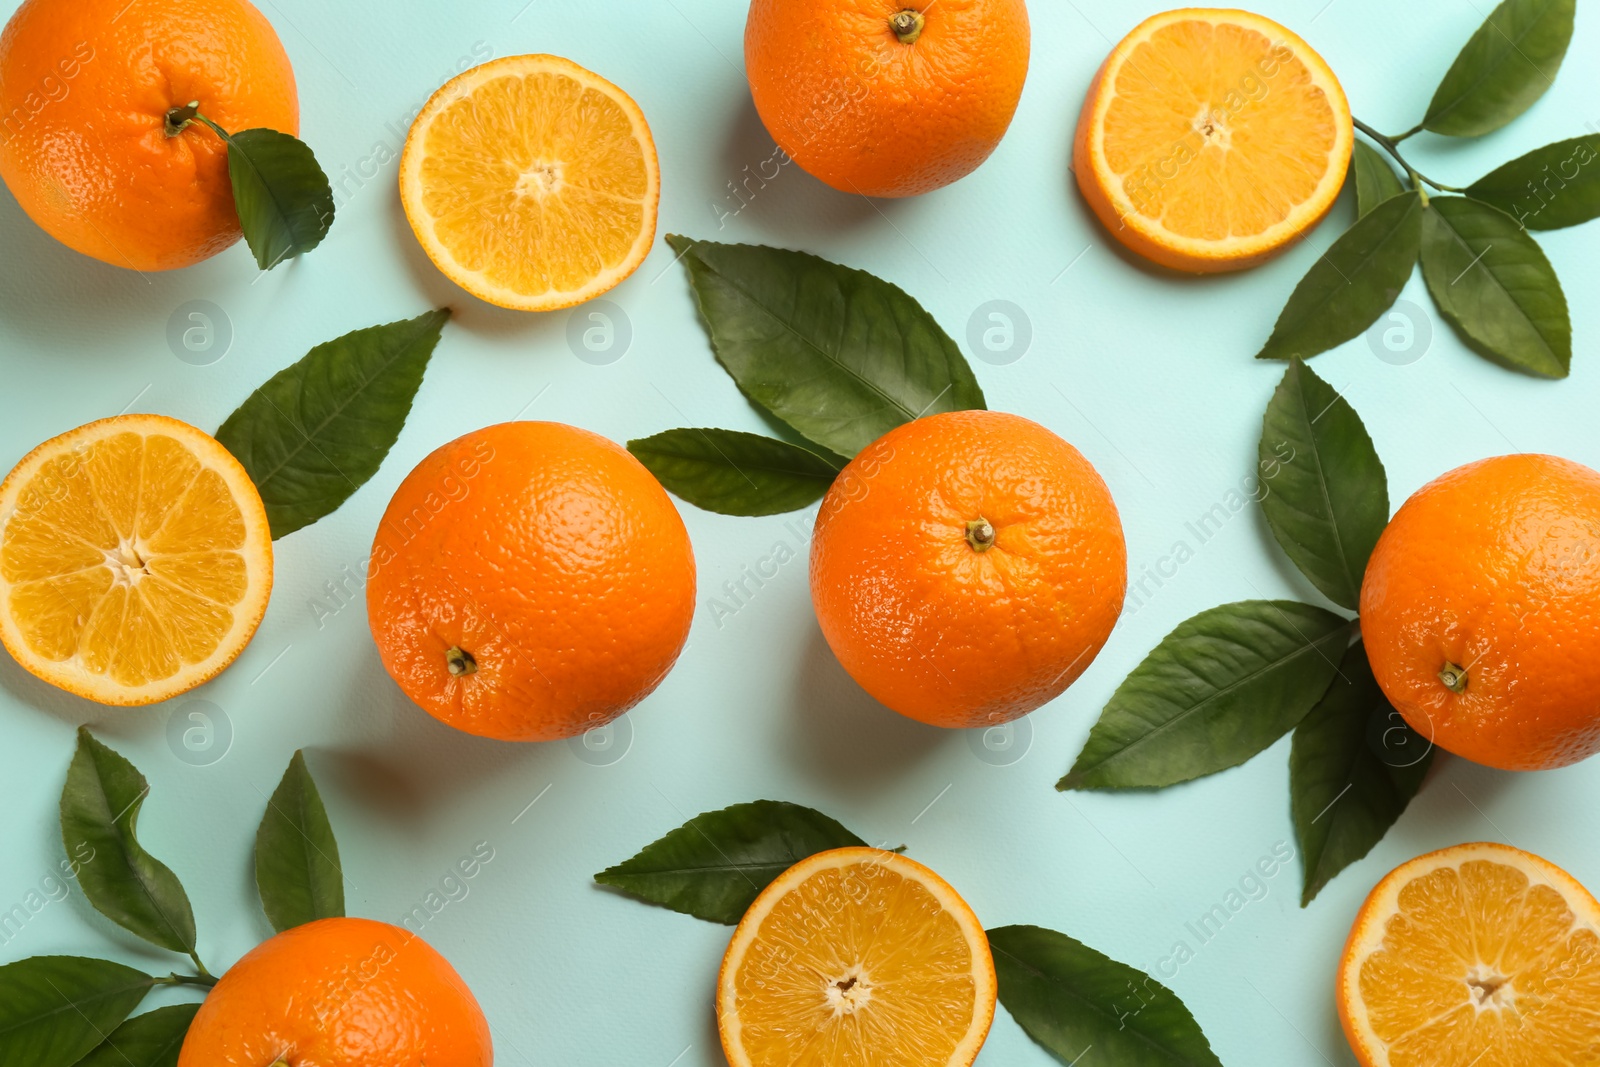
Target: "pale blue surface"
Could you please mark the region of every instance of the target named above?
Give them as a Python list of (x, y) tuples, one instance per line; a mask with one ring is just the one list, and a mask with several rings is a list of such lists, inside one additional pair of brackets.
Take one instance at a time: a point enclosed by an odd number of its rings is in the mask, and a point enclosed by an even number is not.
[[(1350, 203), (1285, 259), (1243, 276), (1201, 281), (1154, 275), (1116, 253), (1068, 183), (1069, 142), (1084, 89), (1113, 40), (1161, 4), (1120, 0), (1035, 0), (1033, 70), (1011, 134), (984, 168), (955, 186), (912, 202), (869, 202), (835, 193), (790, 166), (735, 216), (729, 185), (773, 155), (742, 78), (742, 0), (395, 2), (265, 0), (300, 78), (304, 135), (344, 192), (331, 238), (309, 258), (260, 277), (243, 245), (197, 268), (148, 278), (90, 261), (52, 242), (0, 193), (0, 471), (44, 438), (125, 408), (161, 412), (213, 429), (253, 387), (319, 340), (449, 303), (455, 310), (406, 430), (381, 472), (334, 516), (279, 543), (274, 601), (254, 643), (226, 675), (172, 707), (114, 712), (51, 690), (0, 656), (0, 910), (22, 900), (61, 859), (55, 808), (76, 725), (87, 720), (152, 779), (142, 835), (183, 876), (197, 907), (203, 956), (220, 969), (268, 934), (247, 872), (254, 827), (293, 750), (305, 746), (341, 838), (352, 913), (396, 921), (482, 840), (496, 857), (423, 931), (472, 984), (493, 1023), (500, 1063), (721, 1065), (711, 1010), (714, 972), (729, 931), (600, 891), (588, 877), (701, 810), (765, 796), (821, 807), (874, 842), (903, 843), (956, 884), (987, 924), (1034, 923), (1059, 928), (1120, 959), (1153, 969), (1181, 938), (1197, 953), (1172, 979), (1229, 1067), (1351, 1061), (1332, 1009), (1332, 968), (1357, 904), (1383, 872), (1424, 850), (1473, 839), (1505, 840), (1543, 854), (1600, 888), (1595, 839), (1600, 763), (1517, 777), (1450, 760), (1383, 844), (1301, 911), (1295, 862), (1204, 947), (1186, 929), (1279, 842), (1290, 841), (1285, 741), (1243, 768), (1153, 796), (1063, 795), (1052, 790), (1115, 684), (1171, 626), (1202, 607), (1255, 596), (1315, 597), (1276, 550), (1256, 509), (1244, 510), (1203, 546), (1186, 527), (1250, 474), (1264, 405), (1283, 368), (1250, 360), (1294, 283), (1352, 216)], [(640, 101), (661, 148), (663, 232), (796, 246), (879, 273), (914, 293), (964, 346), (973, 310), (992, 298), (1015, 301), (1032, 321), (1032, 349), (1012, 365), (974, 364), (991, 406), (1035, 417), (1081, 447), (1109, 481), (1123, 515), (1135, 578), (1185, 540), (1196, 554), (1122, 625), (1071, 692), (1030, 718), (1031, 748), (1009, 767), (981, 761), (968, 737), (919, 727), (875, 705), (843, 674), (822, 642), (809, 605), (803, 552), (719, 628), (708, 599), (783, 542), (801, 549), (805, 522), (722, 518), (684, 507), (701, 571), (701, 605), (686, 653), (659, 692), (631, 714), (632, 749), (610, 766), (563, 743), (515, 747), (455, 734), (410, 705), (380, 667), (359, 601), (340, 610), (327, 589), (365, 560), (380, 509), (411, 466), (442, 441), (513, 416), (569, 421), (621, 440), (684, 424), (763, 428), (713, 358), (664, 244), (612, 298), (632, 321), (632, 347), (610, 366), (580, 362), (567, 343), (568, 315), (531, 316), (490, 308), (452, 287), (421, 254), (399, 210), (393, 159), (413, 111), (453, 71), (487, 57), (539, 51), (563, 54), (615, 80)], [(1314, 364), (1361, 412), (1387, 465), (1395, 503), (1447, 468), (1494, 453), (1544, 450), (1600, 467), (1593, 411), (1600, 374), (1597, 227), (1542, 236), (1570, 296), (1577, 343), (1571, 379), (1553, 384), (1508, 373), (1468, 353), (1440, 320), (1420, 362), (1392, 366), (1358, 340)], [(1308, 38), (1340, 73), (1359, 115), (1386, 131), (1413, 125), (1454, 53), (1489, 11), (1489, 0), (1262, 0), (1259, 7)], [(1505, 158), (1600, 125), (1600, 17), (1585, 3), (1570, 58), (1554, 88), (1524, 119), (1478, 143), (1409, 142), (1416, 161), (1438, 179), (1464, 185)], [(65, 951), (170, 966), (103, 921), (74, 892), (0, 947), (0, 960)], [(219, 304), (233, 326), (232, 350), (210, 367), (177, 360), (165, 336), (173, 310), (196, 298)], [(195, 698), (223, 708), (235, 732), (230, 752), (209, 767), (182, 763), (167, 742), (168, 717)], [(980, 1064), (1052, 1063), (1002, 1012)], [(1418, 276), (1404, 296), (1429, 308)]]

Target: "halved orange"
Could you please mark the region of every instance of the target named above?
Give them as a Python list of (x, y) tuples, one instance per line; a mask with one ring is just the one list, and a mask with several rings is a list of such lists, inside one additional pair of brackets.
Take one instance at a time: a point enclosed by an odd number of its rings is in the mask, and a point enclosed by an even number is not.
[(523, 55), (497, 59), (459, 75), (434, 93), (414, 122), (402, 154), (399, 177), (402, 202), (413, 231), (435, 265), (460, 286), (484, 300), (511, 309), (545, 311), (574, 305), (608, 291), (634, 272), (650, 251), (655, 232), (660, 191), (657, 152), (645, 117), (633, 100), (616, 85), (568, 60), (551, 55)]
[(731, 1067), (969, 1067), (981, 1047), (993, 1020), (998, 989), (986, 933), (971, 910), (950, 885), (923, 865), (894, 853), (868, 848), (845, 848), (814, 854), (783, 873), (760, 894), (737, 927), (721, 967), (717, 1000), (721, 1041)]
[(1461, 845), (1426, 855), (1402, 865), (1379, 883), (1356, 918), (1337, 978), (1339, 1011), (1348, 1040), (1363, 1067), (1565, 1067), (1600, 1063), (1600, 903), (1572, 877), (1544, 859), (1508, 846), (1484, 843)]
[(1156, 15), (1140, 24), (1111, 52), (1091, 86), (1078, 123), (1073, 167), (1082, 194), (1111, 233), (1132, 251), (1170, 268), (1203, 273), (1242, 269), (1267, 259), (1321, 220), (1336, 199), (1344, 181), (1353, 147), (1353, 124), (1348, 102), (1334, 72), (1304, 40), (1269, 18), (1238, 10), (1187, 8)]
[(263, 502), (245, 469), (217, 440), (188, 424), (163, 416), (138, 414), (99, 420), (45, 442), (23, 459), (0, 486), (0, 642), (26, 670), (52, 685), (108, 705), (145, 705), (169, 698), (208, 681), (233, 661), (255, 633), (268, 603), (273, 575), (271, 536)]

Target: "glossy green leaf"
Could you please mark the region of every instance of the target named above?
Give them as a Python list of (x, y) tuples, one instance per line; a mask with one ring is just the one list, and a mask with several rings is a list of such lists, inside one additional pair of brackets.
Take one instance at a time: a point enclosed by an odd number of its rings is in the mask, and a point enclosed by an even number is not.
[(797, 510), (822, 498), (840, 470), (833, 462), (808, 449), (762, 435), (729, 430), (688, 428), (672, 430), (628, 442), (628, 449), (672, 493), (704, 510), (730, 515), (759, 516)]
[(1364, 857), (1394, 825), (1420, 787), (1433, 759), (1433, 746), (1414, 732), (1387, 700), (1373, 677), (1363, 644), (1350, 646), (1328, 691), (1294, 731), (1290, 757), (1291, 812), (1304, 868), (1303, 907), (1344, 868)]
[(297, 751), (269, 802), (257, 834), (255, 850), (255, 875), (260, 898), (270, 923), (279, 932), (317, 920), (346, 915), (342, 869), (336, 839), (320, 794), (309, 772), (303, 753)]
[(1397, 298), (1415, 266), (1420, 248), (1423, 207), (1418, 193), (1410, 192), (1385, 201), (1364, 215), (1328, 249), (1297, 286), (1278, 319), (1272, 335), (1256, 357), (1262, 359), (1309, 358), (1362, 334)]
[(132, 1018), (120, 1026), (103, 1042), (78, 1063), (75, 1067), (177, 1067), (182, 1045), (192, 1022), (199, 1008), (199, 1004), (182, 1004), (159, 1008)]
[(71, 1067), (83, 1059), (139, 1005), (154, 984), (151, 976), (113, 962), (78, 957), (50, 956), (35, 957), (0, 967), (0, 1067)]
[(1383, 202), (1407, 191), (1393, 167), (1384, 155), (1363, 141), (1357, 140), (1354, 147), (1350, 168), (1356, 187), (1359, 216), (1364, 216)]
[(1334, 603), (1356, 611), (1366, 563), (1390, 516), (1385, 469), (1358, 414), (1341, 395), (1297, 359), (1286, 372), (1267, 409), (1258, 453), (1267, 494), (1260, 501), (1274, 537), (1302, 573)]
[(1031, 1038), (1066, 1064), (1081, 1062), (1129, 1067), (1222, 1067), (1197, 1021), (1176, 994), (1145, 973), (1116, 961), (1059, 932), (1034, 926), (1009, 926), (988, 931), (998, 984), (998, 999)]
[(176, 875), (141, 846), (136, 834), (138, 815), (149, 790), (147, 781), (129, 761), (81, 728), (60, 804), (61, 827), (67, 855), (82, 858), (76, 875), (88, 901), (105, 916), (145, 940), (172, 951), (192, 955), (197, 941), (192, 905)]
[(822, 448), (848, 458), (892, 428), (927, 414), (985, 407), (983, 394), (957, 345), (919, 303), (897, 287), (870, 274), (799, 252), (759, 246), (719, 244), (670, 235), (667, 239), (685, 265), (717, 359), (751, 400)]
[(285, 260), (314, 249), (329, 232), (336, 208), (330, 184), (310, 148), (292, 135), (261, 127), (230, 134), (209, 119), (201, 119), (227, 143), (229, 171), (236, 209), (245, 239), (261, 270), (269, 270)]
[(782, 872), (808, 856), (830, 849), (866, 844), (833, 819), (814, 810), (790, 803), (762, 800), (702, 814), (652, 844), (628, 860), (594, 876), (596, 881), (625, 891), (644, 900), (709, 921), (735, 925), (763, 889)]
[(305, 357), (272, 377), (246, 399), (218, 430), (216, 437), (245, 466), (265, 502), (274, 540), (332, 513), (376, 472), (402, 429), (450, 310), (442, 308), (411, 319), (358, 330), (312, 348)]
[(1576, 0), (1506, 0), (1497, 7), (1460, 52), (1431, 100), (1423, 125), (1432, 132), (1453, 136), (1480, 136), (1504, 126), (1527, 110), (1552, 84), (1573, 35)]
[(1325, 692), (1349, 638), (1351, 622), (1323, 609), (1288, 601), (1244, 601), (1210, 609), (1182, 623), (1166, 637), (1122, 683), (1107, 704), (1069, 774), (1058, 783), (1058, 789), (1099, 790), (1165, 787), (1241, 764), (1291, 731)]
[(1600, 216), (1600, 134), (1593, 134), (1546, 145), (1504, 165), (1469, 186), (1466, 191), (1471, 198), (1494, 205), (1512, 217), (1522, 229), (1551, 230), (1585, 223)]
[(1554, 270), (1535, 240), (1501, 209), (1464, 197), (1434, 197), (1426, 212), (1422, 258), (1424, 278), (1440, 311), (1476, 351), (1509, 367), (1543, 377), (1560, 378), (1568, 374), (1572, 353), (1572, 331), (1566, 299)]

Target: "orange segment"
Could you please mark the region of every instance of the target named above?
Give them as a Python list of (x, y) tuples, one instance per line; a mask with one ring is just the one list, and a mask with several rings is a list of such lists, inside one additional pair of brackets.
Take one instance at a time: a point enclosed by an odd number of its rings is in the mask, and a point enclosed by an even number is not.
[(1182, 9), (1148, 18), (1113, 50), (1090, 89), (1078, 126), (1074, 170), (1084, 196), (1113, 235), (1135, 252), (1166, 266), (1200, 272), (1240, 269), (1262, 261), (1308, 230), (1327, 213), (1342, 186), (1353, 146), (1353, 125), (1347, 101), (1333, 71), (1301, 38), (1269, 19), (1240, 10)]
[(1498, 844), (1469, 844), (1426, 855), (1401, 866), (1376, 887), (1357, 918), (1342, 960), (1338, 988), (1340, 1014), (1348, 1039), (1363, 1067), (1437, 1067), (1451, 1063), (1481, 1067), (1552, 1067), (1593, 1063), (1600, 1046), (1600, 904), (1569, 875), (1537, 856)]
[(25, 669), (56, 687), (111, 705), (142, 705), (164, 700), (201, 684), (230, 664), (252, 637), (264, 613), (272, 583), (271, 538), (264, 506), (246, 471), (218, 441), (189, 425), (163, 416), (129, 415), (88, 424), (39, 446), (0, 485), (0, 640)]
[(654, 143), (642, 112), (628, 95), (606, 80), (565, 59), (545, 54), (498, 59), (462, 74), (436, 92), (414, 122), (401, 159), (401, 197), (414, 233), (437, 267), (459, 285), (490, 303), (521, 310), (552, 310), (591, 299), (628, 278), (648, 254), (655, 233), (659, 193), (659, 167)]
[(785, 872), (759, 896), (737, 928), (722, 965), (718, 994), (719, 1027), (730, 1067), (968, 1067), (987, 1037), (996, 1004), (996, 980), (986, 935), (972, 911), (948, 884), (928, 868), (897, 854), (866, 848), (845, 848), (813, 855)]

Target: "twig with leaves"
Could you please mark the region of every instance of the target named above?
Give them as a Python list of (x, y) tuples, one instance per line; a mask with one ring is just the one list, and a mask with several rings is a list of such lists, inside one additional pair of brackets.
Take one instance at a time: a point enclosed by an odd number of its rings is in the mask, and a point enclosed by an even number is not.
[(270, 270), (285, 260), (314, 249), (329, 232), (336, 211), (330, 183), (307, 144), (288, 134), (263, 127), (232, 133), (201, 113), (199, 101), (170, 109), (165, 118), (165, 136), (178, 137), (199, 121), (225, 143), (234, 202), (244, 237), (261, 270)]
[[(208, 992), (218, 981), (198, 954), (195, 918), (188, 895), (172, 870), (145, 850), (137, 836), (137, 819), (150, 785), (132, 763), (82, 729), (61, 800), (61, 831), (68, 855), (89, 858), (74, 865), (83, 895), (97, 911), (141, 939), (188, 959), (193, 969), (157, 976), (109, 960), (67, 956), (38, 956), (0, 967), (0, 1064), (34, 1067), (167, 1067), (174, 1062), (200, 1004), (170, 1005), (132, 1016), (151, 990), (166, 987)], [(332, 827), (302, 753), (297, 752), (273, 795), (255, 838), (255, 879), (263, 908), (275, 931), (345, 914), (342, 867)]]
[[(1354, 617), (1294, 600), (1251, 600), (1224, 605), (1198, 614), (1169, 633), (1112, 695), (1070, 771), (1057, 786), (1063, 790), (1119, 790), (1169, 787), (1242, 764), (1293, 731), (1290, 759), (1291, 812), (1304, 866), (1302, 904), (1307, 905), (1338, 872), (1365, 856), (1404, 812), (1433, 762), (1434, 750), (1389, 703), (1374, 680)], [(1344, 398), (1298, 359), (1294, 359), (1267, 408), (1259, 450), (1261, 469), (1273, 482), (1260, 504), (1277, 542), (1307, 580), (1337, 607), (1357, 612), (1365, 566), (1390, 516), (1384, 467), (1358, 415)]]
[(1424, 132), (1451, 137), (1478, 137), (1503, 127), (1526, 111), (1551, 85), (1572, 38), (1576, 0), (1506, 0), (1495, 9), (1454, 60), (1419, 125), (1390, 137), (1357, 119), (1355, 125), (1373, 144), (1356, 143), (1349, 178), (1358, 200), (1358, 220), (1336, 240), (1296, 287), (1257, 359), (1307, 359), (1362, 334), (1393, 305), (1419, 261), (1428, 290), (1438, 308), (1469, 347), (1497, 363), (1541, 377), (1560, 378), (1569, 374), (1573, 331), (1560, 279), (1531, 232), (1573, 226), (1600, 217), (1600, 133), (1582, 136), (1538, 148), (1464, 187), (1443, 184), (1421, 173), (1403, 154), (1400, 143)]

